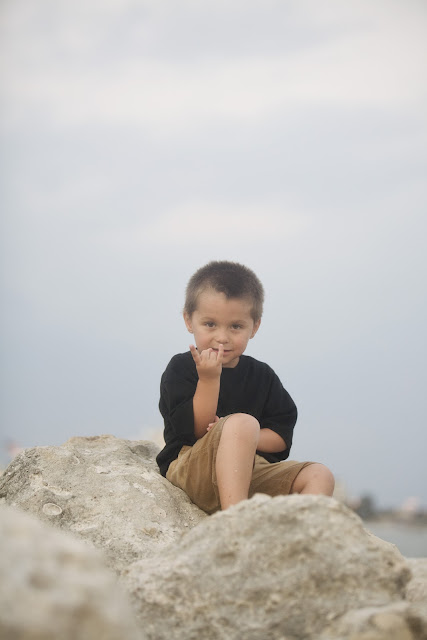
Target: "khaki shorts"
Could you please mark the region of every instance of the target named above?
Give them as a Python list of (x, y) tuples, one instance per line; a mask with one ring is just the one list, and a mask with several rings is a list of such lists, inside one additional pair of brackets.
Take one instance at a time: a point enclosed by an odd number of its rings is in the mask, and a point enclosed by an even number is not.
[[(177, 458), (170, 464), (166, 477), (171, 483), (185, 491), (191, 500), (200, 508), (208, 514), (213, 513), (221, 508), (216, 475), (216, 455), (221, 436), (223, 424), (229, 415), (219, 421), (210, 431), (192, 446), (183, 446)], [(249, 498), (256, 493), (263, 493), (273, 496), (290, 494), (295, 479), (301, 470), (312, 462), (283, 461), (275, 463), (270, 463), (260, 455), (256, 454), (249, 492)]]

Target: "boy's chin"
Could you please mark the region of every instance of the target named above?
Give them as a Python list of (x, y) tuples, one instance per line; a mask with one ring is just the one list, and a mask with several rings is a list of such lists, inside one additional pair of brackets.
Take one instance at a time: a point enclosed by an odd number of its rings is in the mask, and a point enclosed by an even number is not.
[(240, 355), (231, 355), (231, 353), (229, 358), (225, 358), (223, 362), (223, 368), (234, 368), (238, 364), (240, 357)]

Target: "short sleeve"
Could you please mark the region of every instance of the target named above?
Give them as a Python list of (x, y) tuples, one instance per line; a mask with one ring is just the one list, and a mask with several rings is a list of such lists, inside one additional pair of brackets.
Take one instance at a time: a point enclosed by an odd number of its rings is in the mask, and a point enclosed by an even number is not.
[(268, 428), (277, 433), (282, 437), (286, 444), (286, 448), (281, 456), (282, 459), (287, 458), (292, 444), (293, 434), (293, 430), (297, 420), (297, 409), (295, 404), (288, 392), (284, 388), (280, 380), (272, 370), (272, 377), (270, 386), (262, 414), (260, 424), (261, 428)]
[(175, 437), (177, 436), (184, 442), (192, 445), (196, 441), (194, 433), (193, 399), (197, 383), (197, 374), (195, 368), (192, 363), (181, 358), (177, 360), (172, 359), (162, 377), (160, 387), (160, 399), (159, 408), (162, 415), (168, 428)]

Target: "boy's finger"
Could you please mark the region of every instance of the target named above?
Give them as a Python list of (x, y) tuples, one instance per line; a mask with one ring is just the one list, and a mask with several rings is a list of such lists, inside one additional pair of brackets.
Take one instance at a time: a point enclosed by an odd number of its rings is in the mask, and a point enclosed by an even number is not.
[(223, 344), (219, 344), (218, 351), (218, 360), (222, 362), (224, 353), (224, 348)]
[(194, 360), (196, 364), (200, 361), (200, 355), (194, 345), (189, 345), (189, 348), (191, 352), (193, 359)]

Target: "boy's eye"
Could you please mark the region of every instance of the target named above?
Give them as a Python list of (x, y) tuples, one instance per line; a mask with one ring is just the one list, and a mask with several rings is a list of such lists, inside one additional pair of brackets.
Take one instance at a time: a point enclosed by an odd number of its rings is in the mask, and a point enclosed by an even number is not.
[(234, 324), (233, 326), (232, 324), (232, 329), (237, 330), (242, 328), (242, 326), (238, 324)]
[(212, 322), (205, 322), (205, 326), (206, 326), (210, 328), (214, 327), (214, 323)]

